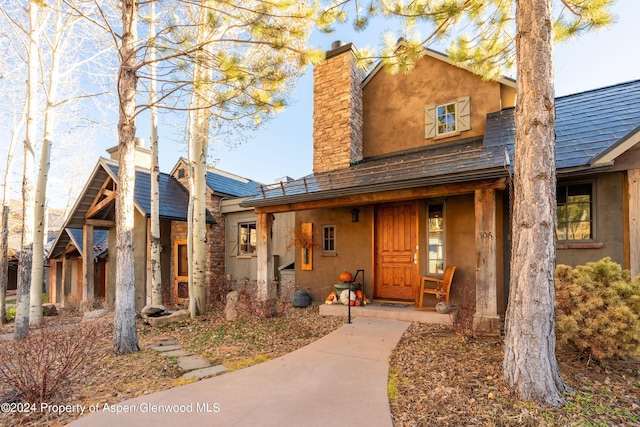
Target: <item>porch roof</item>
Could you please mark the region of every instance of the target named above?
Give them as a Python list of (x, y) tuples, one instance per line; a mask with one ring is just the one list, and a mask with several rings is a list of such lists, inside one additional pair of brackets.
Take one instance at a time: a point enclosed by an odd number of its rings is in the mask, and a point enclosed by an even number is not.
[(241, 205), (257, 207), (314, 200), (319, 200), (361, 194), (443, 184), (452, 184), (480, 180), (501, 178), (508, 175), (508, 157), (503, 146), (483, 147), (481, 137), (466, 140), (397, 153), (392, 155), (368, 158), (346, 169), (311, 175), (294, 181), (260, 187), (258, 194), (244, 201)]

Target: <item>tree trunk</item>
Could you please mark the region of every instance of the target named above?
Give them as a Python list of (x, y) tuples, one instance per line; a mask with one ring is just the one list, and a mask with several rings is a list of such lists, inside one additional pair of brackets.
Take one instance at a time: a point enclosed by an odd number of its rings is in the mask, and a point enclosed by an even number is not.
[(155, 35), (155, 0), (152, 0), (149, 5), (150, 9), (149, 16), (149, 35), (151, 42), (149, 58), (150, 78), (150, 97), (151, 129), (151, 204), (150, 235), (151, 305), (162, 305), (163, 301), (162, 294), (162, 284), (160, 250), (161, 246), (160, 237), (159, 202), (159, 179), (157, 122), (156, 87), (156, 54), (154, 41)]
[(517, 1), (516, 18), (517, 83), (516, 136), (512, 229), (513, 233), (510, 292), (506, 321), (505, 355), (503, 364), (505, 383), (521, 400), (532, 400), (543, 406), (561, 407), (564, 403), (562, 393), (566, 388), (560, 376), (555, 355), (554, 310), (555, 232), (556, 183), (555, 170), (555, 121), (552, 54), (552, 0)]
[(23, 182), (22, 186), (23, 208), (23, 223), (22, 238), (18, 278), (16, 312), (14, 331), (14, 339), (18, 340), (27, 339), (29, 328), (29, 312), (30, 302), (31, 272), (33, 256), (35, 194), (34, 171), (34, 155), (33, 144), (36, 138), (38, 123), (37, 115), (39, 70), (38, 51), (38, 41), (39, 33), (37, 5), (33, 2), (29, 2), (29, 38), (28, 61), (27, 98), (27, 107), (26, 130), (24, 144)]
[(47, 241), (47, 217), (46, 205), (47, 201), (47, 187), (53, 136), (55, 124), (55, 107), (60, 79), (60, 57), (65, 53), (60, 51), (60, 38), (64, 38), (61, 1), (57, 1), (55, 7), (54, 41), (52, 45), (51, 62), (44, 116), (44, 131), (36, 191), (33, 258), (30, 298), (30, 324), (40, 324), (43, 318), (42, 307), (42, 287), (44, 279), (44, 246)]
[(138, 10), (136, 0), (122, 0), (122, 43), (120, 49), (121, 62), (119, 71), (118, 90), (120, 109), (118, 128), (119, 146), (119, 161), (118, 184), (116, 195), (116, 283), (114, 329), (114, 353), (119, 354), (127, 354), (139, 350), (135, 320), (135, 295), (134, 244), (133, 238), (134, 218), (135, 154), (135, 115), (137, 78), (135, 69), (137, 65), (136, 48)]
[[(193, 75), (193, 89), (191, 101), (191, 106), (193, 110), (190, 115), (190, 138), (192, 158), (192, 176), (190, 180), (191, 186), (190, 190), (193, 203), (193, 209), (189, 219), (192, 223), (190, 240), (193, 246), (192, 257), (190, 261), (192, 268), (192, 277), (189, 281), (190, 285), (189, 306), (191, 317), (204, 314), (206, 310), (206, 270), (207, 248), (206, 211), (206, 187), (207, 167), (206, 163), (208, 148), (210, 117), (208, 94), (211, 81), (211, 70), (206, 66), (207, 50), (212, 48), (210, 43), (196, 53)], [(208, 5), (211, 1), (207, 1), (200, 11), (200, 24), (198, 28), (196, 43), (201, 44), (206, 40), (210, 26), (205, 24), (209, 18)]]
[(0, 325), (4, 324), (6, 320), (6, 295), (8, 280), (8, 237), (9, 231), (8, 222), (10, 210), (10, 203), (9, 199), (10, 195), (9, 186), (14, 154), (17, 147), (18, 136), (18, 132), (25, 120), (26, 104), (21, 115), (20, 124), (13, 130), (7, 155), (6, 170), (5, 168), (2, 202), (0, 238)]

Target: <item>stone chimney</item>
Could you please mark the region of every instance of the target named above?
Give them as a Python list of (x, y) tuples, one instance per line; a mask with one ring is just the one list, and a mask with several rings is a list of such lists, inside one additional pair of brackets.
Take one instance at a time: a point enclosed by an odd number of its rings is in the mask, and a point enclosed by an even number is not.
[[(146, 143), (144, 139), (136, 137), (135, 140), (135, 166), (141, 168), (150, 170), (151, 166), (151, 150), (146, 148)], [(118, 146), (114, 146), (106, 150), (112, 160), (118, 161), (119, 157)]]
[(315, 66), (314, 71), (314, 110), (313, 117), (314, 123), (313, 130), (314, 150), (313, 173), (319, 173), (346, 168), (352, 164), (361, 160), (363, 151), (363, 119), (362, 82), (365, 76), (365, 71), (356, 66), (353, 47), (351, 43), (345, 45), (340, 41), (332, 43), (332, 50), (327, 52), (325, 61)]

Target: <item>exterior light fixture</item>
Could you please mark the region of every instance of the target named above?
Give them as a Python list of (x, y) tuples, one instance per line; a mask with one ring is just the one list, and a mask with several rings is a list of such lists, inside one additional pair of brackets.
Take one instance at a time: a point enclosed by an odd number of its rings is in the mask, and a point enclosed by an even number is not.
[(351, 210), (351, 220), (353, 223), (358, 222), (359, 222), (359, 216), (360, 210), (356, 208), (355, 208)]

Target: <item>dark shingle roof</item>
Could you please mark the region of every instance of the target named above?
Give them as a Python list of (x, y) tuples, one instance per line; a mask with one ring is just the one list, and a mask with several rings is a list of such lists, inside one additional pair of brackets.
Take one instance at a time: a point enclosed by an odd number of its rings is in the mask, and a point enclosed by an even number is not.
[[(556, 98), (556, 167), (560, 169), (589, 165), (592, 161), (622, 140), (631, 133), (637, 131), (640, 124), (640, 80), (639, 80)], [(484, 145), (487, 147), (508, 145), (512, 149), (515, 139), (514, 108), (488, 114)]]
[[(159, 173), (159, 192), (160, 196), (159, 207), (159, 217), (165, 219), (186, 221), (188, 217), (188, 206), (189, 198), (188, 193), (180, 183), (173, 177), (165, 173)], [(151, 211), (151, 175), (148, 171), (136, 170), (136, 177), (134, 195), (136, 202), (148, 217)], [(111, 163), (106, 163), (116, 177), (118, 173), (118, 165)], [(208, 215), (207, 222), (216, 222)]]
[(235, 178), (221, 173), (214, 169), (209, 169), (207, 172), (207, 184), (215, 193), (219, 193), (235, 197), (244, 197), (256, 194), (260, 183), (239, 177)]
[[(287, 183), (261, 187), (258, 194), (243, 202), (244, 206), (264, 206), (302, 201), (326, 199), (348, 195), (429, 185), (464, 182), (505, 176), (513, 153), (515, 138), (514, 107), (488, 115), (483, 142), (477, 139), (423, 148), (379, 158), (369, 158), (347, 169), (313, 175)], [(596, 158), (622, 142), (629, 135), (640, 130), (640, 80), (557, 98), (556, 103), (556, 164), (558, 169), (579, 167), (588, 168)]]
[[(98, 257), (102, 255), (108, 251), (108, 230), (94, 229), (93, 243), (94, 247), (94, 256)], [(83, 230), (74, 228), (66, 228), (65, 230), (69, 235), (73, 241), (74, 244), (80, 253), (83, 253), (84, 242), (83, 237)]]

